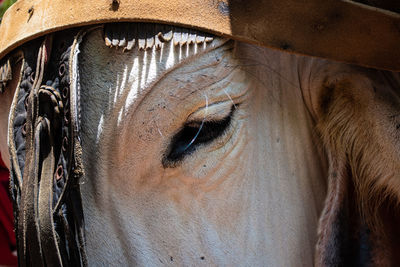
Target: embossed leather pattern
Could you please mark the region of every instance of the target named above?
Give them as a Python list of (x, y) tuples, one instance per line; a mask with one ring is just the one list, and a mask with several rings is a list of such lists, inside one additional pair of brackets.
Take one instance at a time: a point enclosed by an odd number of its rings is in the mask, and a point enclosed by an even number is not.
[(21, 78), (11, 109), (9, 139), (11, 161), (11, 186), (14, 205), (15, 220), (17, 238), (18, 258), (20, 266), (86, 266), (86, 258), (84, 249), (83, 216), (79, 184), (79, 180), (82, 175), (82, 169), (80, 163), (80, 146), (75, 125), (77, 119), (71, 111), (71, 79), (70, 62), (75, 50), (73, 46), (76, 40), (79, 28), (47, 36), (43, 39), (30, 42), (22, 47), (24, 57)]

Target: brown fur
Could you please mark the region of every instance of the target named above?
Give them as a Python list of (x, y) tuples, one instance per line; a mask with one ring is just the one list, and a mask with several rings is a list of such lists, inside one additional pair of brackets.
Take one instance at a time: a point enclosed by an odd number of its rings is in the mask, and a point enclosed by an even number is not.
[[(348, 243), (355, 241), (363, 246), (360, 235), (354, 238), (348, 236), (358, 232), (353, 225), (360, 227), (365, 224), (370, 231), (369, 235), (371, 262), (362, 262), (367, 266), (388, 266), (400, 263), (397, 254), (399, 246), (398, 238), (400, 233), (395, 226), (398, 219), (398, 206), (400, 199), (399, 155), (400, 149), (400, 93), (399, 86), (389, 75), (376, 72), (364, 72), (356, 70), (351, 70), (332, 76), (335, 78), (326, 78), (318, 92), (318, 103), (316, 108), (317, 120), (317, 128), (321, 136), (330, 163), (329, 186), (324, 211), (320, 219), (319, 240), (317, 246), (316, 266), (335, 266), (342, 265), (345, 261), (340, 258), (349, 246), (355, 246), (347, 244), (339, 244), (345, 236)], [(337, 220), (343, 210), (347, 210), (345, 223), (351, 225), (346, 227), (348, 234), (337, 228), (344, 226)], [(345, 257), (354, 257), (352, 254)]]

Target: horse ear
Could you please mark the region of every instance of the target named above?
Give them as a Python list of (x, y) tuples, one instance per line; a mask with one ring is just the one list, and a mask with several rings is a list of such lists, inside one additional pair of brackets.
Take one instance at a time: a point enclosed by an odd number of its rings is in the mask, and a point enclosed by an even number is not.
[[(399, 206), (400, 190), (387, 181), (397, 181), (398, 175), (397, 158), (386, 156), (392, 147), (397, 148), (398, 139), (389, 142), (384, 138), (394, 125), (382, 123), (387, 119), (383, 114), (392, 108), (394, 115), (397, 111), (397, 104), (393, 105), (392, 100), (390, 82), (386, 89), (384, 81), (376, 82), (366, 78), (363, 73), (359, 74), (351, 71), (342, 75), (336, 75), (334, 79), (325, 81), (323, 85), (314, 98), (318, 100), (315, 110), (317, 126), (329, 163), (328, 185), (326, 201), (320, 218), (315, 259), (315, 266), (400, 266), (400, 219)], [(375, 114), (372, 110), (378, 106), (385, 112)], [(383, 92), (375, 93), (379, 88)]]
[(327, 196), (322, 214), (320, 218), (318, 233), (318, 240), (316, 249), (315, 262), (315, 266), (369, 266), (372, 262), (372, 256), (369, 230), (363, 222), (356, 200), (354, 186), (351, 178), (351, 172), (345, 162), (336, 153), (328, 156), (330, 165), (329, 167), (328, 190)]

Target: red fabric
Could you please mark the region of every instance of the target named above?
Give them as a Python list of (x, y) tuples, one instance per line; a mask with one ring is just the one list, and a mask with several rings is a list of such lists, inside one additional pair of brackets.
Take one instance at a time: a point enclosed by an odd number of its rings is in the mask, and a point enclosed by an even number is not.
[(10, 198), (9, 189), (9, 172), (1, 158), (1, 153), (0, 156), (0, 265), (17, 266), (17, 257), (12, 253), (16, 248), (16, 241), (14, 232), (13, 217), (12, 203)]

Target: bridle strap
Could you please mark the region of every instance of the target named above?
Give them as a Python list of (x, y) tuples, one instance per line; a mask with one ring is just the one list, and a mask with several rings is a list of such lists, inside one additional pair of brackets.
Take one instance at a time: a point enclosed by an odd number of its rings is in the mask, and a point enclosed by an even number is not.
[(21, 79), (17, 88), (11, 108), (9, 127), (9, 143), (11, 159), (11, 186), (14, 206), (19, 266), (87, 266), (86, 262), (82, 205), (80, 197), (79, 181), (82, 175), (81, 156), (79, 134), (75, 128), (78, 119), (71, 110), (80, 105), (74, 98), (75, 94), (71, 88), (71, 80), (73, 75), (70, 64), (77, 51), (74, 47), (77, 39), (81, 39), (82, 33), (78, 33), (78, 29), (47, 36), (41, 40), (37, 40), (27, 44), (21, 48), (24, 56)]
[[(40, 227), (38, 218), (38, 206), (36, 197), (39, 191), (39, 178), (38, 171), (39, 157), (33, 134), (35, 132), (34, 125), (36, 111), (35, 106), (27, 104), (35, 102), (34, 93), (38, 85), (42, 81), (44, 66), (43, 52), (44, 46), (42, 45), (39, 49), (36, 66), (36, 70), (29, 78), (33, 83), (29, 95), (25, 96), (24, 104), (27, 109), (26, 114), (26, 122), (23, 127), (25, 127), (25, 134), (21, 133), (26, 136), (25, 141), (26, 150), (24, 169), (22, 182), (21, 203), (21, 208), (17, 214), (21, 216), (16, 220), (19, 222), (17, 228), (18, 252), (19, 262), (20, 266), (29, 266), (28, 261), (33, 265), (40, 266), (44, 264), (44, 259), (40, 242)], [(29, 255), (29, 257), (23, 257), (23, 255)], [(18, 236), (22, 232), (22, 237)]]

